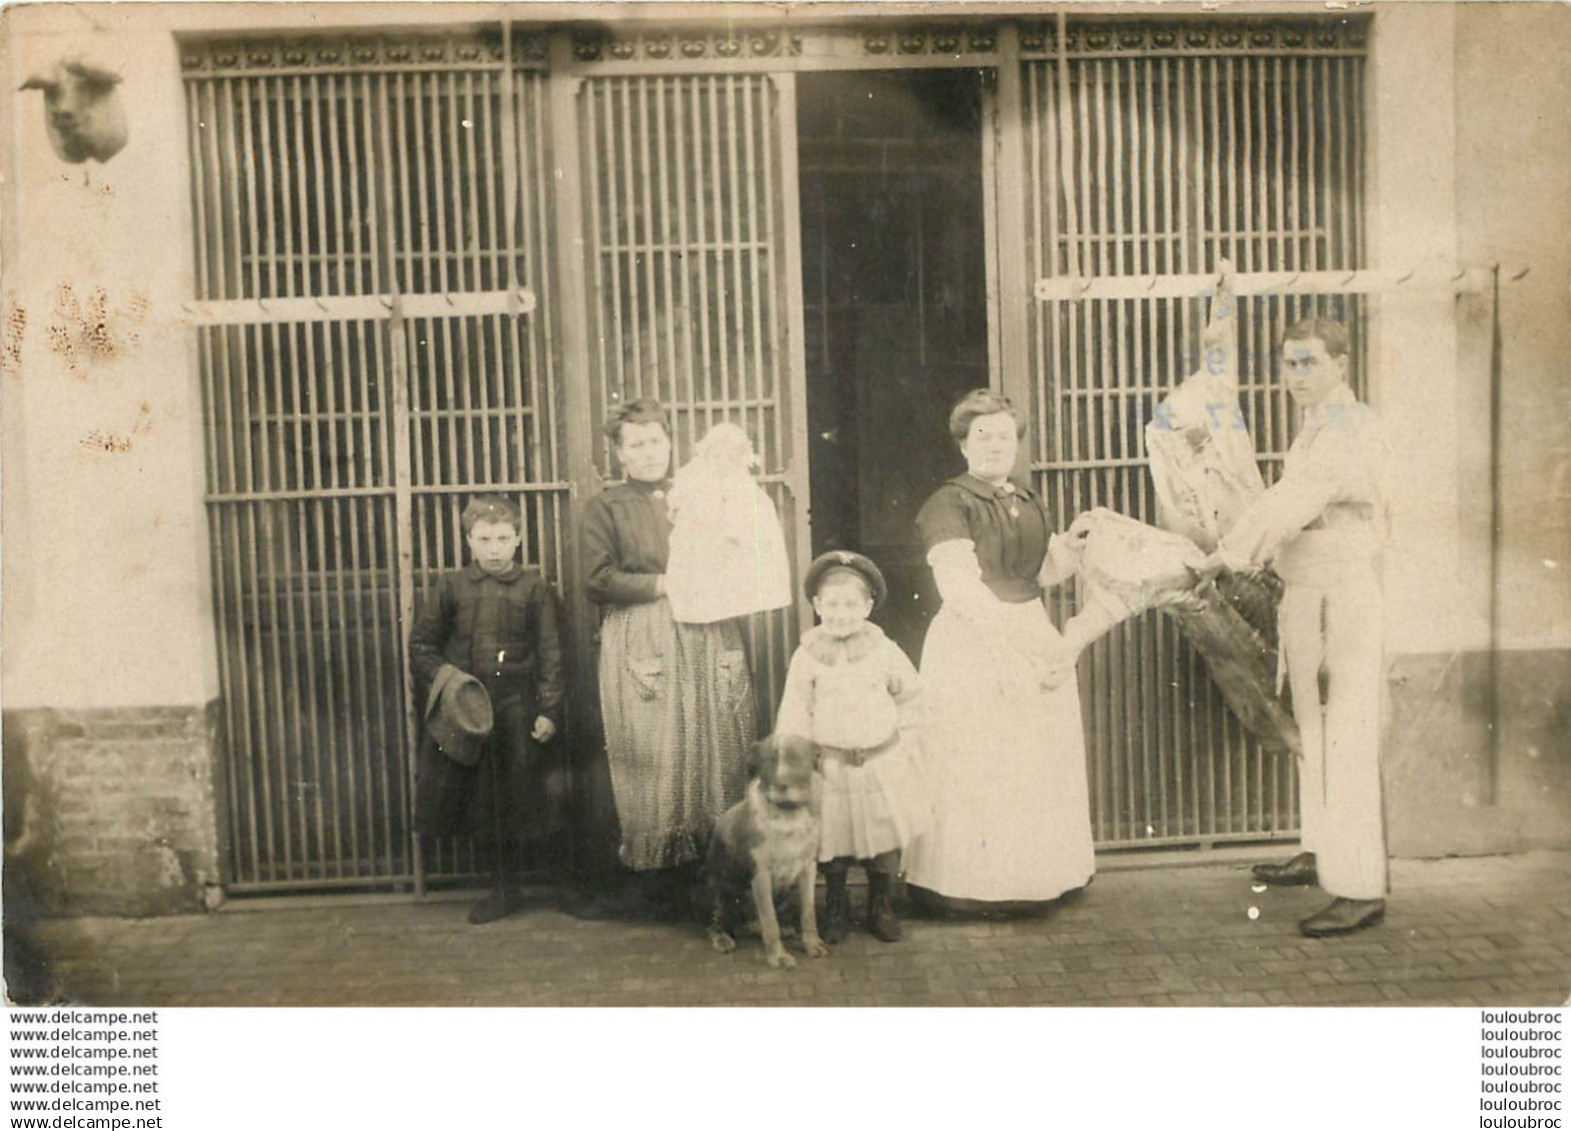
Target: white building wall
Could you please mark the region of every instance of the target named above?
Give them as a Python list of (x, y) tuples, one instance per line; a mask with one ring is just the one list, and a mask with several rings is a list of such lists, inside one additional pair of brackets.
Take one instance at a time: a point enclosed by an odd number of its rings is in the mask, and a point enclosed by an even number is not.
[(1391, 445), (1390, 480), (1393, 528), (1386, 559), (1388, 651), (1400, 654), (1485, 646), (1488, 629), (1464, 564), (1458, 513), (1458, 488), (1467, 471), (1458, 461), (1464, 424), (1456, 411), (1464, 393), (1458, 365), (1456, 300), (1449, 288), (1431, 284), (1457, 270), (1454, 119), (1449, 112), (1454, 100), (1455, 17), (1448, 7), (1389, 6), (1378, 13), (1371, 44), (1369, 101), (1371, 184), (1366, 205), (1370, 236), (1368, 251), (1373, 266), (1415, 274), (1432, 285), (1402, 288), (1375, 301), (1376, 331), (1368, 386)]
[[(1457, 11), (1456, 168), (1459, 249), (1465, 260), (1501, 263), (1500, 331), (1502, 548), (1500, 567), (1500, 646), (1507, 648), (1564, 648), (1571, 644), (1571, 65), (1571, 6), (1559, 3), (1518, 3), (1505, 5), (1466, 5)], [(1464, 497), (1484, 497), (1478, 477), (1464, 482)], [(1479, 538), (1487, 537), (1487, 518), (1472, 515)]]
[[(175, 41), (165, 29), (106, 26), (69, 6), (6, 11), (6, 199), (4, 432), (3, 489), (4, 701), (7, 709), (201, 704), (217, 694), (203, 492), (200, 396), (192, 334), (182, 320), (181, 303), (192, 298), (192, 228), (184, 104)], [(15, 89), (29, 74), (73, 55), (121, 73), (119, 92), (130, 118), (129, 144), (107, 163), (67, 164), (53, 153), (46, 133), (42, 93)]]

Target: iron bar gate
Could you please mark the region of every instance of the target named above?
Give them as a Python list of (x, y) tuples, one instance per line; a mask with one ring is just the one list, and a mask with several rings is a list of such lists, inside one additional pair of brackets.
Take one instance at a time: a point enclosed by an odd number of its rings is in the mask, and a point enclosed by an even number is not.
[[(1362, 267), (1363, 20), (1308, 22), (1106, 20), (875, 33), (641, 29), (628, 35), (503, 36), (496, 31), (184, 45), (198, 253), (197, 304), (208, 444), (208, 492), (228, 764), (224, 820), (232, 891), (401, 884), (470, 870), (465, 846), (450, 843), (422, 862), (409, 839), (410, 718), (402, 638), (420, 586), (462, 560), (457, 497), (482, 488), (513, 492), (526, 513), (525, 557), (561, 586), (567, 578), (569, 481), (589, 485), (612, 470), (590, 427), (616, 399), (652, 393), (674, 408), (678, 460), (712, 422), (733, 419), (751, 434), (800, 568), (805, 551), (805, 429), (793, 72), (820, 66), (998, 66), (1002, 146), (983, 163), (997, 193), (995, 248), (1021, 265), (1000, 272), (1004, 386), (1022, 379), (1035, 419), (1031, 456), (1037, 482), (1064, 515), (1103, 504), (1149, 519), (1153, 508), (1138, 436), (1157, 396), (1188, 370), (1204, 315), (1191, 287), (1108, 295), (1108, 281), (1204, 275), (1226, 254), (1246, 273), (1316, 273), (1318, 297), (1263, 295), (1240, 303), (1246, 401), (1271, 478), (1293, 428), (1269, 347), (1283, 321), (1315, 308), (1349, 318), (1362, 359), (1364, 306), (1324, 284), (1326, 273)], [(1102, 848), (1258, 838), (1289, 834), (1296, 823), (1292, 773), (1261, 758), (1170, 623), (1148, 616), (1095, 648), (1085, 678), (1095, 831)], [(752, 626), (762, 726), (769, 723), (798, 623), (782, 612)], [(1011, 367), (1011, 321), (1020, 327), (1019, 367)]]
[(458, 31), (436, 35), (183, 45), (196, 221), (199, 346), (204, 383), (214, 590), (226, 733), (226, 886), (235, 892), (404, 884), (473, 871), (466, 844), (442, 842), (425, 862), (410, 837), (411, 708), (404, 636), (420, 588), (464, 559), (458, 511), (472, 491), (510, 493), (525, 513), (524, 560), (558, 583), (564, 566), (566, 507), (552, 338), (548, 136), (543, 99), (544, 39)]
[[(1100, 506), (1154, 522), (1154, 497), (1142, 443), (1142, 431), (1160, 397), (1195, 367), (1205, 310), (1191, 288), (1156, 287), (1160, 277), (1210, 275), (1229, 257), (1241, 273), (1346, 271), (1363, 267), (1364, 21), (1339, 18), (1318, 22), (1077, 21), (1060, 18), (1057, 24), (1020, 28), (1020, 129), (1026, 283), (1033, 288), (1026, 323), (1035, 480), (1060, 516)], [(1166, 616), (1151, 613), (1121, 626), (1092, 649), (1081, 669), (1095, 838), (1100, 848), (1253, 840), (1291, 835), (1297, 827), (1296, 776), (1291, 765), (1265, 754), (1226, 708), (1201, 659)], [(1241, 396), (1270, 483), (1295, 429), (1272, 346), (1286, 322), (1315, 311), (1346, 320), (1354, 336), (1353, 374), (1364, 373), (1365, 308), (1356, 294), (1329, 294), (1320, 275), (1316, 294), (1257, 295), (1239, 301)], [(1139, 277), (1132, 294), (1103, 298), (1109, 278)], [(1059, 593), (1059, 615), (1071, 613), (1069, 593)]]
[[(578, 92), (588, 266), (592, 416), (600, 421), (609, 405), (643, 396), (655, 396), (672, 411), (675, 465), (685, 461), (697, 440), (718, 421), (733, 422), (747, 431), (760, 462), (760, 479), (777, 507), (800, 577), (809, 540), (799, 526), (806, 473), (802, 410), (792, 400), (804, 396), (796, 180), (795, 104), (792, 75), (732, 74), (586, 77)], [(760, 733), (769, 732), (797, 633), (797, 611), (789, 608), (753, 617), (748, 635), (757, 696)], [(599, 445), (597, 463), (609, 475), (609, 445)]]

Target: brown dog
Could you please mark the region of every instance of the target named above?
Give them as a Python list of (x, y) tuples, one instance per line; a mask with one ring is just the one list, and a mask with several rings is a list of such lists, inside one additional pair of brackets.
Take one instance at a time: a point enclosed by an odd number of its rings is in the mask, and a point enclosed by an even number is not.
[(756, 744), (750, 760), (751, 779), (745, 798), (722, 815), (712, 835), (707, 867), (714, 904), (709, 934), (713, 947), (724, 954), (735, 950), (746, 897), (750, 893), (770, 967), (796, 965), (782, 945), (775, 900), (794, 886), (800, 907), (801, 937), (807, 956), (824, 957), (829, 951), (818, 935), (815, 905), (816, 867), (819, 838), (819, 788), (816, 771), (816, 749), (809, 740), (790, 736), (770, 736)]

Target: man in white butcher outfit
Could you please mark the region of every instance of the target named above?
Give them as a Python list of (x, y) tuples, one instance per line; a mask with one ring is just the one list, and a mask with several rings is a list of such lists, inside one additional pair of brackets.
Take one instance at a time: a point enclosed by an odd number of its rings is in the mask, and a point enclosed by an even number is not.
[(1303, 746), (1299, 770), (1303, 852), (1283, 864), (1257, 864), (1252, 873), (1262, 882), (1279, 885), (1318, 884), (1335, 899), (1329, 906), (1299, 924), (1304, 934), (1313, 937), (1350, 933), (1383, 920), (1387, 875), (1379, 756), (1383, 621), (1378, 556), (1389, 523), (1381, 475), (1385, 452), (1374, 410), (1358, 402), (1347, 380), (1348, 334), (1341, 323), (1311, 318), (1291, 325), (1285, 333), (1280, 355), (1290, 394), (1303, 412), (1301, 428), (1287, 454), (1280, 480), (1252, 502), (1222, 539), (1212, 561), (1235, 570), (1257, 570), (1270, 563), (1286, 583), (1278, 618), (1281, 649)]

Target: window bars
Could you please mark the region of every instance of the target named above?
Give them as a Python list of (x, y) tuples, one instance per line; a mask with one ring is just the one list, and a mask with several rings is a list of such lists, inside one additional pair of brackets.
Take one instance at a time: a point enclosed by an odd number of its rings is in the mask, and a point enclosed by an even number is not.
[[(1022, 47), (1041, 56), (1021, 63), (1027, 272), (1032, 288), (1028, 325), (1037, 484), (1060, 516), (1103, 505), (1149, 522), (1156, 516), (1141, 434), (1158, 400), (1194, 368), (1206, 311), (1198, 298), (1227, 257), (1247, 282), (1239, 304), (1240, 394), (1270, 481), (1291, 438), (1294, 422), (1272, 350), (1284, 324), (1313, 312), (1345, 320), (1353, 334), (1355, 380), (1364, 375), (1365, 308), (1354, 277), (1364, 265), (1364, 38), (1342, 26), (1327, 38), (1307, 30), (1290, 38), (1272, 25), (1076, 25), (1063, 21), (1022, 36)], [(1226, 708), (1197, 654), (1167, 617), (1152, 613), (1122, 626), (1092, 648), (1082, 671), (1095, 838), (1101, 848), (1255, 840), (1291, 835), (1297, 827), (1294, 767), (1265, 753)], [(1294, 293), (1262, 293), (1266, 273)]]
[(433, 860), (420, 861), (409, 832), (412, 719), (403, 639), (420, 587), (464, 559), (458, 511), (472, 491), (510, 493), (525, 513), (524, 559), (559, 583), (567, 527), (552, 330), (548, 163), (541, 60), (519, 36), (507, 51), (499, 34), (458, 34), (253, 45), (194, 43), (184, 45), (197, 251), (197, 300), (188, 310), (198, 331), (204, 385), (214, 589), (225, 719), (228, 888), (237, 892), (404, 883), (472, 871), (466, 846), (444, 842)]

